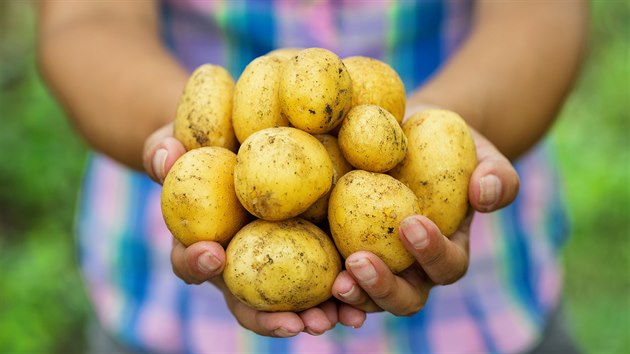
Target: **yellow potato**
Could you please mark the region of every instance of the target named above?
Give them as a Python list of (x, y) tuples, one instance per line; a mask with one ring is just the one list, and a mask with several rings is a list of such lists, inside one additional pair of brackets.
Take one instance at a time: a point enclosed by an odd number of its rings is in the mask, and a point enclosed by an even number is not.
[(163, 217), (168, 228), (176, 239), (187, 246), (197, 241), (206, 240), (219, 242), (225, 246), (236, 232), (247, 222), (248, 214), (239, 202), (234, 191), (234, 182), (233, 173), (237, 155), (227, 149), (219, 147), (202, 147), (187, 152), (176, 161), (166, 177), (163, 186), (161, 197), (161, 205)]
[(262, 311), (286, 311), (299, 312), (315, 306), (331, 297), (334, 280), (341, 269), (341, 262), (338, 253), (329, 237), (321, 230), (311, 223), (299, 218), (284, 221), (273, 222), (257, 220), (245, 226), (232, 240), (226, 250), (226, 265), (223, 273), (223, 277), (228, 288), (238, 299), (253, 308)]
[(235, 85), (233, 102), (232, 119), (233, 126), (237, 139), (241, 143), (250, 135), (255, 132), (270, 127), (289, 126), (289, 121), (280, 114), (280, 103), (278, 97), (280, 72), (284, 61), (274, 56), (263, 56), (255, 59), (246, 67)]
[(289, 120), (293, 126), (310, 133), (319, 134), (330, 131), (343, 120), (344, 115), (349, 111), (352, 101), (352, 82), (348, 73), (340, 58), (335, 54), (327, 50), (319, 48), (310, 48), (303, 50), (286, 62), (281, 76), (279, 97), (281, 104), (281, 114)]
[(355, 56), (342, 59), (352, 79), (353, 85), (353, 106), (364, 104), (372, 104), (382, 107), (391, 113), (400, 124), (404, 117), (406, 100), (404, 84), (394, 69), (384, 62), (371, 58), (359, 56)]
[(236, 194), (243, 205), (249, 212), (262, 219), (274, 221), (291, 218), (302, 213), (331, 188), (333, 177), (333, 165), (324, 146), (312, 135), (291, 127), (266, 128), (253, 134), (243, 142), (239, 150), (234, 174)]
[(404, 158), (407, 151), (407, 140), (400, 126), (392, 114), (379, 106), (371, 105), (359, 105), (353, 107), (347, 115), (342, 124), (338, 134), (339, 145), (343, 154), (350, 164), (359, 169), (379, 173), (388, 171), (396, 166)]
[(397, 273), (409, 267), (414, 261), (413, 256), (407, 252), (399, 238), (398, 230), (400, 222), (405, 218), (418, 213), (418, 200), (412, 191), (402, 183), (388, 175), (369, 172), (361, 170), (353, 170), (340, 178), (330, 196), (328, 215), (329, 224), (336, 247), (345, 259), (354, 252), (362, 250), (369, 251), (380, 257), (389, 267), (393, 272)]
[(285, 61), (290, 59), (296, 55), (302, 50), (305, 48), (297, 48), (289, 47), (287, 48), (281, 48), (273, 50), (266, 54), (268, 56), (273, 56)]
[(470, 178), (477, 163), (477, 159), (475, 145), (469, 129), (466, 123), (460, 116), (453, 112), (444, 110), (429, 110), (415, 114), (404, 123), (403, 129), (409, 141), (409, 149), (405, 158), (390, 174), (410, 187), (419, 199), (421, 213), (435, 222), (444, 235), (450, 236), (457, 230), (468, 209), (468, 190)]
[[(340, 149), (336, 138), (327, 134), (315, 135), (315, 137), (324, 145), (333, 164), (333, 187), (341, 176), (352, 170), (352, 166), (345, 159)], [(326, 220), (328, 208), (328, 202), (330, 194), (330, 191), (320, 198), (303, 213), (301, 217), (315, 223), (319, 223)]]
[(177, 108), (174, 126), (174, 135), (184, 146), (188, 150), (205, 146), (220, 146), (235, 152), (238, 144), (233, 130), (231, 118), (234, 82), (229, 73), (222, 67), (210, 64), (204, 64), (197, 68), (189, 78)]

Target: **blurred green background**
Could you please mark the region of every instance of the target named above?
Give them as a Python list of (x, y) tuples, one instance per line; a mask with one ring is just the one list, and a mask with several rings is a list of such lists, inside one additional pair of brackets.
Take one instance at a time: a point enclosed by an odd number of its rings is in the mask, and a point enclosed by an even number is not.
[[(78, 272), (73, 236), (73, 213), (87, 148), (78, 137), (37, 77), (34, 61), (34, 18), (30, 1), (0, 0), (0, 353), (57, 353), (82, 352), (84, 347), (83, 328), (91, 313)], [(591, 37), (590, 50), (583, 72), (551, 133), (566, 184), (566, 194), (572, 222), (572, 235), (565, 251), (567, 304), (571, 325), (586, 353), (630, 353), (630, 142), (630, 3), (626, 1), (601, 0), (592, 2)]]

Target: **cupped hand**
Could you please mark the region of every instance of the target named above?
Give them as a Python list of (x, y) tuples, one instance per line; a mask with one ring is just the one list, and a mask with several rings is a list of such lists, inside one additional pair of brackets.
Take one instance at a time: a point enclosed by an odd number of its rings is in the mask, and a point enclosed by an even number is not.
[(400, 240), (416, 260), (414, 264), (399, 274), (393, 274), (382, 260), (372, 253), (364, 251), (354, 253), (345, 260), (346, 270), (339, 274), (333, 286), (333, 293), (336, 298), (345, 303), (366, 312), (386, 311), (396, 315), (407, 316), (416, 314), (422, 309), (433, 286), (450, 284), (460, 279), (466, 273), (469, 262), (469, 230), (475, 212), (491, 212), (508, 205), (515, 199), (519, 188), (519, 178), (511, 162), (494, 147), (487, 139), (472, 129), (478, 157), (478, 163), (471, 177), (469, 185), (469, 200), (472, 207), (456, 232), (447, 239), (431, 220), (421, 215), (410, 216), (403, 221), (399, 228)]
[[(319, 335), (334, 327), (338, 323), (353, 327), (360, 327), (365, 319), (365, 312), (356, 308), (332, 299), (310, 309), (299, 312), (269, 312), (257, 311), (238, 300), (227, 288), (221, 276), (225, 265), (225, 250), (219, 243), (208, 241), (197, 242), (187, 247), (174, 239), (171, 254), (171, 263), (175, 274), (185, 282), (189, 284), (200, 284), (207, 281), (215, 285), (224, 295), (228, 307), (238, 321), (243, 327), (261, 335), (277, 337), (289, 337), (305, 332), (315, 335)], [(168, 172), (178, 158), (185, 153), (185, 149), (179, 141), (173, 137), (173, 123), (164, 126), (152, 134), (144, 143), (143, 164), (148, 175), (155, 181), (162, 184)]]

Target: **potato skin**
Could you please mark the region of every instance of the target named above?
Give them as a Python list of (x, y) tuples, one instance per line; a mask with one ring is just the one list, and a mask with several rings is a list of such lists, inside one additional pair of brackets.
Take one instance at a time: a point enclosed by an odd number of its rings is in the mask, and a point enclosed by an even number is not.
[(341, 269), (340, 257), (331, 240), (324, 232), (308, 221), (298, 218), (274, 222), (257, 220), (247, 225), (237, 233), (228, 246), (226, 252), (226, 264), (223, 275), (226, 285), (237, 298), (251, 307), (261, 311), (287, 311), (298, 312), (315, 306), (331, 297), (334, 280)]
[(236, 158), (234, 153), (224, 148), (218, 147), (201, 147), (187, 152), (177, 160), (165, 178), (161, 195), (161, 208), (166, 225), (176, 239), (187, 246), (198, 241), (205, 240), (218, 242), (225, 246), (236, 232), (247, 222), (248, 214), (239, 202), (234, 191), (233, 174)]
[(368, 171), (382, 173), (390, 170), (403, 160), (407, 151), (407, 139), (400, 126), (392, 114), (379, 106), (371, 105), (360, 105), (352, 108), (344, 120), (338, 134), (339, 145), (346, 159), (356, 168)]
[(255, 132), (270, 127), (289, 126), (289, 121), (280, 114), (280, 104), (278, 96), (280, 75), (284, 61), (277, 56), (263, 56), (255, 59), (247, 65), (235, 85), (233, 102), (232, 119), (233, 126), (237, 139), (241, 143), (250, 135)]
[(286, 219), (299, 215), (330, 190), (333, 178), (333, 165), (324, 146), (312, 135), (292, 127), (276, 127), (258, 131), (246, 139), (239, 149), (234, 174), (236, 194), (244, 207), (251, 213), (259, 218), (273, 221)]
[(353, 85), (353, 106), (364, 104), (372, 104), (382, 107), (391, 113), (400, 124), (403, 120), (405, 112), (406, 100), (405, 88), (403, 83), (396, 71), (386, 63), (376, 59), (362, 56), (355, 56), (342, 59), (352, 79)]
[(297, 55), (300, 51), (304, 49), (305, 48), (291, 47), (288, 47), (284, 48), (279, 48), (271, 51), (266, 54), (266, 56), (271, 56), (276, 57), (282, 60), (282, 61), (286, 61), (292, 58)]
[(281, 114), (289, 120), (294, 127), (313, 134), (319, 134), (329, 132), (343, 120), (344, 116), (351, 108), (352, 98), (352, 82), (349, 74), (340, 58), (335, 54), (325, 49), (319, 48), (309, 48), (301, 51), (285, 63), (280, 82), (280, 90)]
[[(314, 135), (325, 147), (333, 164), (333, 179), (332, 186), (333, 188), (339, 178), (354, 168), (350, 165), (344, 157), (339, 147), (337, 138), (327, 134), (321, 134), (319, 135)], [(328, 203), (331, 191), (329, 191), (308, 208), (301, 216), (303, 218), (314, 223), (319, 223), (325, 221), (327, 217), (328, 207)]]
[(404, 247), (399, 238), (399, 225), (404, 218), (418, 213), (418, 199), (409, 188), (389, 175), (369, 172), (361, 170), (354, 170), (341, 177), (331, 194), (329, 202), (328, 219), (333, 238), (336, 246), (344, 258), (355, 252), (362, 250), (370, 251), (381, 258), (395, 274), (412, 265), (415, 259)]
[(413, 115), (402, 125), (409, 142), (409, 150), (404, 160), (389, 173), (391, 175), (407, 185), (418, 196), (421, 213), (434, 221), (444, 235), (449, 236), (456, 231), (466, 214), (469, 205), (468, 200), (468, 192), (470, 177), (477, 164), (476, 148), (470, 131), (466, 123), (460, 116), (453, 112), (445, 110), (427, 110)]
[(231, 76), (223, 67), (211, 64), (203, 64), (193, 71), (186, 84), (178, 105), (174, 125), (174, 137), (180, 141), (184, 146), (188, 150), (205, 146), (220, 146), (235, 152), (238, 145), (233, 129), (231, 120), (234, 85), (234, 81)]

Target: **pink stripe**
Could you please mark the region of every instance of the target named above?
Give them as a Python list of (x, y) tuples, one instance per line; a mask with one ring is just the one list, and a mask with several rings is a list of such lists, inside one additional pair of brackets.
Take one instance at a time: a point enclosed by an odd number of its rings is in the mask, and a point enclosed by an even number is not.
[(523, 352), (534, 340), (536, 328), (532, 327), (528, 319), (512, 310), (506, 309), (505, 311), (497, 312), (489, 312), (487, 315), (487, 323), (493, 335), (492, 337), (499, 352), (506, 353), (510, 353)]
[(147, 303), (138, 316), (137, 329), (140, 339), (158, 353), (168, 353), (181, 352), (182, 348), (181, 325), (179, 316), (161, 303)]
[(237, 333), (240, 328), (236, 323), (226, 323), (226, 321), (215, 321), (208, 319), (212, 317), (198, 316), (194, 316), (188, 325), (190, 330), (191, 344), (194, 344), (192, 352), (201, 353), (237, 353), (237, 346), (239, 337)]

